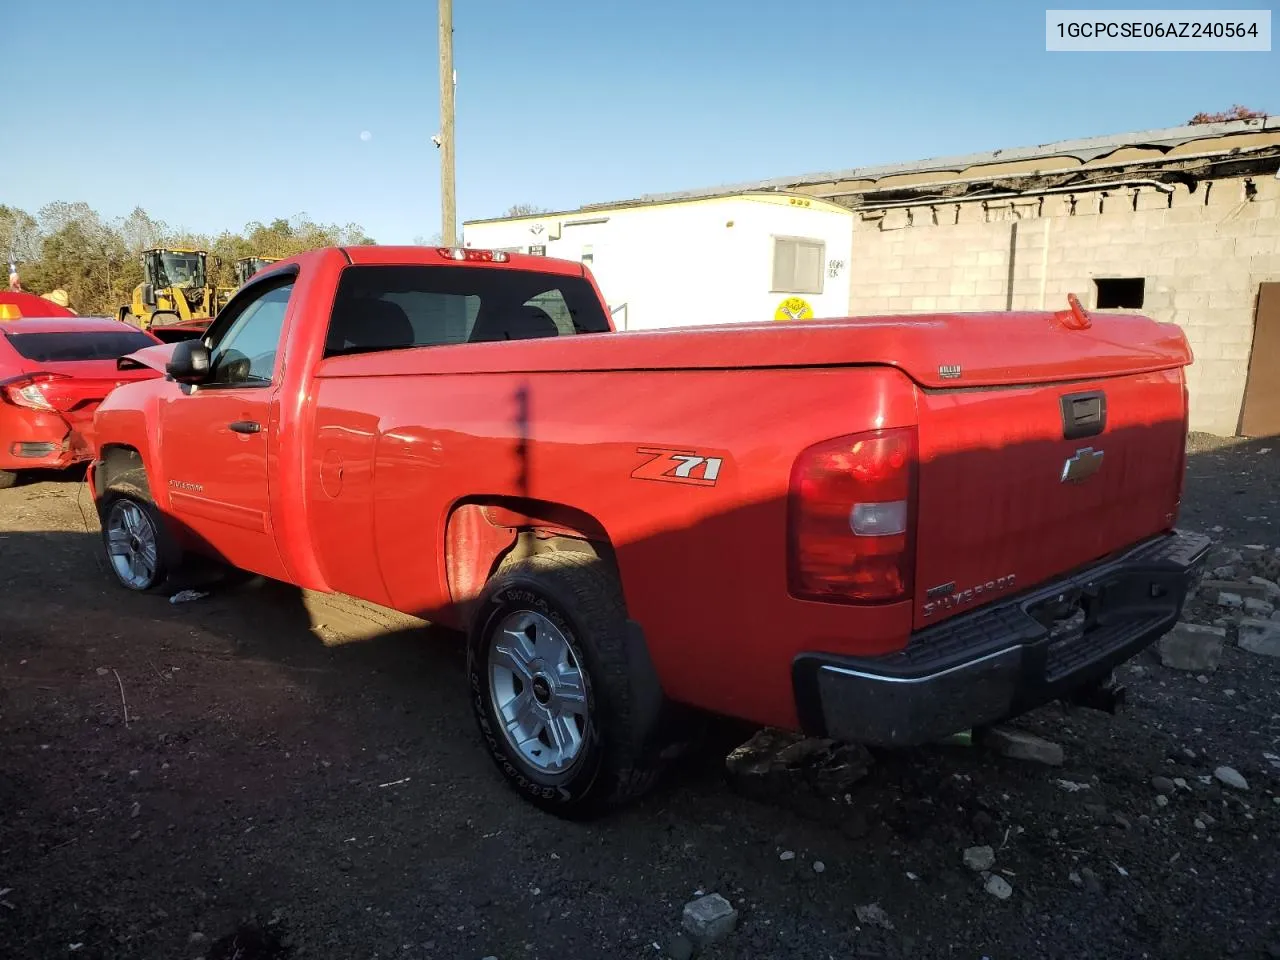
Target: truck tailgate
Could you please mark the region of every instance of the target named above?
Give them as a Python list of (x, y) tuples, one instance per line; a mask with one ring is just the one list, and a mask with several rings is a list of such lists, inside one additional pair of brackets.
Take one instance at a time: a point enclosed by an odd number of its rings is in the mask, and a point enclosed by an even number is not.
[[(950, 389), (922, 387), (919, 392), (919, 470), (915, 622), (918, 629), (991, 600), (1016, 593), (1174, 527), (1184, 467), (1186, 397), (1181, 367), (1084, 380)], [(1083, 351), (1098, 331), (1077, 331)]]

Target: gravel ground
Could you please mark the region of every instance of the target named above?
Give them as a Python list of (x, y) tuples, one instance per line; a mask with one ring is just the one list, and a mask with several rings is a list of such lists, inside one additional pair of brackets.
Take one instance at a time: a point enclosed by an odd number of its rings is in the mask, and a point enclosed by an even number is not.
[[(646, 801), (605, 821), (577, 826), (543, 816), (506, 789), (482, 750), (467, 707), (458, 638), (375, 607), (256, 581), (183, 605), (126, 594), (109, 583), (84, 516), (89, 504), (75, 477), (50, 477), (0, 494), (0, 956), (107, 958), (642, 958), (678, 953), (682, 906), (701, 892), (719, 891), (740, 912), (736, 931), (701, 957), (1191, 958), (1280, 956), (1280, 763), (1280, 661), (1226, 647), (1220, 669), (1204, 678), (1167, 669), (1150, 650), (1121, 671), (1130, 699), (1118, 717), (1050, 705), (1018, 722), (1065, 748), (1062, 767), (1004, 759), (985, 747), (942, 746), (880, 757), (844, 798), (824, 801), (800, 788), (743, 795), (724, 774), (728, 735), (697, 753)], [(1184, 523), (1234, 545), (1279, 543), (1280, 447), (1192, 438)], [(1000, 885), (965, 866), (964, 850), (987, 844), (1011, 896), (988, 893)], [(1216, 767), (1230, 765), (1248, 781), (1244, 791), (1212, 779)], [(1185, 779), (1162, 806), (1152, 777)]]

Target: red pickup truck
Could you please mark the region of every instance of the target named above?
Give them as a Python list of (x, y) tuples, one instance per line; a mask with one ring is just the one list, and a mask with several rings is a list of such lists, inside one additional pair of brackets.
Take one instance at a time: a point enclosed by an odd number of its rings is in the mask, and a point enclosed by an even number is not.
[(272, 265), (238, 291), (200, 340), (150, 347), (120, 361), (165, 371), (167, 377), (117, 388), (95, 414), (99, 451), (90, 473), (111, 569), (127, 589), (158, 590), (191, 552), (317, 591), (339, 591), (467, 631), (469, 685), (482, 737), (506, 778), (529, 799), (564, 816), (585, 815), (639, 794), (659, 767), (673, 717), (697, 709), (829, 737), (890, 746), (918, 744), (1092, 690), (1174, 624), (1209, 541), (1175, 528), (1185, 466), (1188, 344), (1178, 328), (1138, 316), (1063, 312), (942, 314), (615, 333), (593, 277), (580, 263), (462, 248), (351, 247), (315, 250)]

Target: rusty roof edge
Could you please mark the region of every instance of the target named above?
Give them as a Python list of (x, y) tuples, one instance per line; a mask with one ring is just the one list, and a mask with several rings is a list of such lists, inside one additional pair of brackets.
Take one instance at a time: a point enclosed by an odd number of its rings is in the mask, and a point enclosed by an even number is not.
[(1160, 146), (1173, 147), (1184, 143), (1230, 135), (1280, 130), (1280, 115), (1258, 118), (1169, 128), (1054, 142), (1040, 145), (929, 159), (904, 163), (878, 165), (737, 183), (677, 192), (646, 194), (627, 202), (651, 203), (720, 196), (752, 191), (775, 190), (844, 180), (875, 179), (893, 175), (962, 169), (974, 166), (1065, 155), (1073, 156), (1085, 162), (1126, 147)]

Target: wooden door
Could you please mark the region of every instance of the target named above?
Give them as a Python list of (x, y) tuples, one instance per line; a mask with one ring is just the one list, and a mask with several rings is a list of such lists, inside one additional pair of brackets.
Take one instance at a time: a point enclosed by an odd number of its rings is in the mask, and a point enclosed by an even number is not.
[(1239, 434), (1248, 437), (1264, 437), (1280, 435), (1280, 281), (1260, 284), (1252, 349), (1241, 415)]

